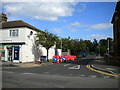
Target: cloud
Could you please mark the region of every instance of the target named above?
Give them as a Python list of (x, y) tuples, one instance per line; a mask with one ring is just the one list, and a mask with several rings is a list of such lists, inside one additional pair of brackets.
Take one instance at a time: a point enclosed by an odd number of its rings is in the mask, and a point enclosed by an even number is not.
[(100, 39), (107, 38), (107, 36), (105, 35), (97, 34), (93, 34), (86, 37), (89, 39), (93, 39), (91, 40), (96, 39)]
[(75, 26), (79, 27), (83, 25), (79, 24), (81, 23), (77, 21), (75, 22), (70, 24), (70, 26)]
[(112, 24), (108, 23), (102, 23), (98, 24), (90, 25), (90, 29), (95, 29), (100, 30), (107, 29), (112, 27)]
[(73, 32), (77, 32), (77, 29), (73, 28), (70, 28), (70, 31)]
[(82, 13), (84, 10), (85, 12), (86, 6), (87, 8), (86, 4), (80, 4), (79, 7), (81, 7), (76, 10), (80, 13)]
[(21, 2), (17, 3), (13, 2), (14, 3), (6, 3), (4, 6), (4, 10), (5, 8), (6, 12), (9, 12), (12, 16), (19, 17), (30, 17), (36, 19), (43, 20), (58, 21), (60, 17), (72, 16), (74, 11), (76, 10), (73, 7), (77, 4), (73, 2), (36, 2), (38, 3), (31, 2), (33, 3), (28, 2), (20, 3)]
[(61, 31), (63, 30), (55, 28), (53, 29), (52, 30), (52, 31), (59, 34), (63, 32)]
[[(2, 0), (2, 2), (76, 2), (76, 0), (15, 0), (17, 1), (13, 0)], [(78, 1), (77, 0), (77, 2), (78, 2)]]
[(73, 28), (80, 27), (84, 28), (85, 31), (100, 30), (103, 30), (112, 28), (112, 24), (110, 23), (106, 23), (92, 24), (81, 24), (80, 22), (76, 21), (74, 22), (69, 24), (63, 27), (70, 29)]

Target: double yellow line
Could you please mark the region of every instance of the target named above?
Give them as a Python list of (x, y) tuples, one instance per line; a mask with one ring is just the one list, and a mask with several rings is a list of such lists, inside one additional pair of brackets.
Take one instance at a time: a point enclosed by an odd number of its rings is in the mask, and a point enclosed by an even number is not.
[(112, 76), (120, 77), (120, 75), (114, 74), (112, 74), (98, 70), (94, 69), (91, 67), (89, 66), (91, 65), (86, 65), (87, 68), (93, 71), (107, 75)]

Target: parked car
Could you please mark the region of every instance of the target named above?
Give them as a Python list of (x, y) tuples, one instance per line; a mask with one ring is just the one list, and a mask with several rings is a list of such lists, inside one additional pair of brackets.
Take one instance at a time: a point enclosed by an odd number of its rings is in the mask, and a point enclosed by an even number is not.
[(41, 56), (34, 62), (36, 63), (40, 63), (47, 62), (47, 56)]
[(86, 52), (82, 52), (81, 54), (84, 58), (86, 56)]
[(81, 52), (78, 56), (77, 54), (77, 58), (81, 58), (86, 56), (86, 52)]

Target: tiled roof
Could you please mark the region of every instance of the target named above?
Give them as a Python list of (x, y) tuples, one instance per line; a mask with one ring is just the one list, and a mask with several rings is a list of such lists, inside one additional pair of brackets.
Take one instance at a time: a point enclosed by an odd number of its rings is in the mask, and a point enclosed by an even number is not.
[(14, 28), (23, 27), (27, 27), (37, 31), (41, 31), (42, 30), (38, 29), (31, 25), (21, 20), (18, 20), (14, 21), (5, 21), (1, 23), (0, 22), (0, 27), (1, 29), (10, 28)]

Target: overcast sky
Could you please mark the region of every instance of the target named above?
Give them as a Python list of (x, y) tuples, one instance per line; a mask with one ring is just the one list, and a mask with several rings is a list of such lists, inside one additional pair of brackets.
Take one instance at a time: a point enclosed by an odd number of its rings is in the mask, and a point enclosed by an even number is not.
[(57, 35), (61, 37), (67, 37), (69, 36), (74, 39), (84, 39), (93, 40), (94, 38), (98, 40), (104, 38), (109, 37), (113, 37), (112, 30), (113, 32), (111, 21), (115, 9), (116, 3), (117, 2), (10, 2), (8, 3), (2, 3), (2, 9), (4, 13), (7, 13), (8, 19), (9, 20), (22, 20), (38, 28), (39, 29), (44, 31), (46, 29), (50, 32)]

